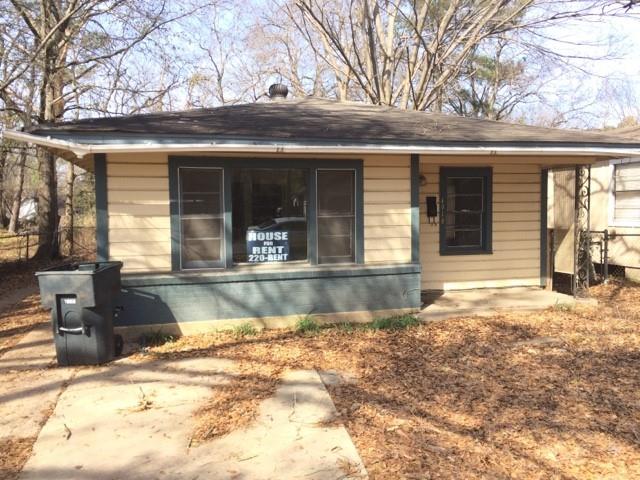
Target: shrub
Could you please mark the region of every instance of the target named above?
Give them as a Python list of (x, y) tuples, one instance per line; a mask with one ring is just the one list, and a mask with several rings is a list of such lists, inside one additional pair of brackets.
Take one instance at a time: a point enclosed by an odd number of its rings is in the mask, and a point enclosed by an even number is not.
[(401, 315), (403, 316), (398, 316), (375, 319), (368, 327), (375, 330), (399, 330), (404, 329), (418, 325), (420, 323), (418, 319), (414, 316), (410, 315)]

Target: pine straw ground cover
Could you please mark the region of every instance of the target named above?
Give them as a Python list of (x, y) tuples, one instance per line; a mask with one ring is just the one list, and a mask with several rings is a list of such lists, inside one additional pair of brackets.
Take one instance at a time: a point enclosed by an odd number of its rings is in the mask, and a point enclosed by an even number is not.
[(28, 437), (26, 438), (11, 438), (0, 441), (0, 480), (13, 480), (17, 478), (24, 465), (31, 454), (36, 437)]
[(557, 308), (538, 313), (508, 313), (486, 318), (471, 317), (442, 321), (397, 331), (331, 328), (309, 336), (283, 331), (266, 331), (254, 337), (237, 338), (228, 334), (183, 338), (148, 350), (150, 358), (174, 358), (212, 355), (236, 360), (241, 374), (197, 414), (199, 423), (194, 438), (199, 442), (249, 424), (261, 399), (272, 395), (282, 371), (289, 368), (337, 369), (356, 379), (329, 389), (341, 417), (355, 443), (372, 478), (516, 478), (537, 479), (640, 478), (640, 286), (613, 284), (592, 289), (601, 304), (597, 307)]

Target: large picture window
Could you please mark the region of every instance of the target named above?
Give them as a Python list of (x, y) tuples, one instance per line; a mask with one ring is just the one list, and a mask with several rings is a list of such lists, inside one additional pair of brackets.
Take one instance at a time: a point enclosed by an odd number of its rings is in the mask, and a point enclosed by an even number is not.
[(234, 265), (304, 263), (311, 265), (363, 263), (364, 254), (364, 227), (362, 161), (356, 160), (304, 160), (219, 158), (193, 157), (169, 157), (169, 179), (171, 203), (172, 270), (218, 268), (230, 268)]
[(233, 262), (238, 263), (269, 263), (307, 260), (307, 212), (308, 208), (307, 185), (308, 171), (304, 169), (254, 169), (240, 168), (233, 170), (232, 197), (233, 251)]
[(440, 236), (440, 248), (441, 254), (468, 254), (491, 253), (491, 196), (492, 188), (490, 168), (442, 168), (440, 174), (441, 215)]
[(180, 196), (181, 267), (185, 269), (193, 269), (218, 267), (222, 265), (224, 243), (223, 238), (224, 227), (222, 186), (223, 182), (223, 169), (211, 168), (179, 168)]
[(355, 261), (355, 171), (349, 170), (320, 169), (317, 173), (317, 198), (318, 212), (317, 216), (318, 248), (318, 263), (347, 263)]

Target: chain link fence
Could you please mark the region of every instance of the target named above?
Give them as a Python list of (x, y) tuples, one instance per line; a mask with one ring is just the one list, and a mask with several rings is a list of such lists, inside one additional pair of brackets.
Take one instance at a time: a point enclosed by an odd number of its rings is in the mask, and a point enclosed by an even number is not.
[[(632, 239), (640, 238), (640, 233), (623, 233), (611, 232), (606, 229), (601, 231), (591, 231), (591, 254), (597, 281), (607, 281), (610, 277), (621, 278), (625, 278), (626, 274), (626, 268), (638, 268), (639, 266), (631, 267), (629, 263), (622, 265), (617, 264), (610, 256), (611, 248), (611, 243), (617, 240)], [(628, 260), (635, 256), (634, 252), (627, 252), (628, 257), (624, 256), (623, 259)]]
[[(67, 227), (63, 227), (57, 230), (56, 235), (57, 242), (60, 247), (60, 254), (65, 257), (73, 257), (91, 259), (96, 257), (95, 226), (82, 226), (71, 229)], [(30, 260), (36, 253), (40, 244), (40, 239), (47, 236), (41, 235), (36, 231), (27, 231), (15, 233), (0, 233), (0, 263), (6, 263), (24, 261)]]

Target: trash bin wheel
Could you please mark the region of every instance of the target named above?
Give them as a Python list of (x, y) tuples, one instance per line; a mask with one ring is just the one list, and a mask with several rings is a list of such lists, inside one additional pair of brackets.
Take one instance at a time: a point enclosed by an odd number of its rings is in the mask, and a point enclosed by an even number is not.
[(115, 336), (114, 334), (114, 353), (116, 357), (118, 357), (122, 355), (124, 343), (123, 341), (123, 337), (120, 335), (116, 334)]

